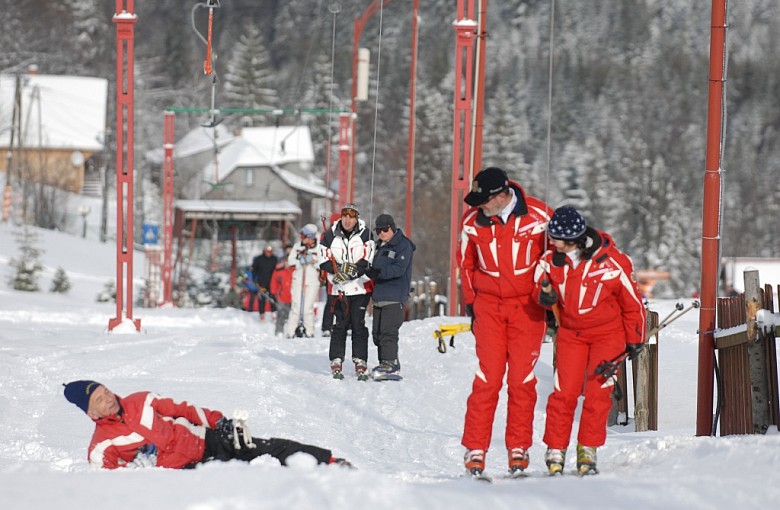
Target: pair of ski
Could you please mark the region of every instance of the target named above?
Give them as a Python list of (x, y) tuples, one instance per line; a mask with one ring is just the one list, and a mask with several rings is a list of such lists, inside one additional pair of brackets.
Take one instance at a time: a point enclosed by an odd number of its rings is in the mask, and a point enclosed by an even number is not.
[[(390, 381), (399, 381), (403, 379), (400, 374), (387, 374), (381, 375), (371, 376), (367, 373), (356, 376), (358, 381), (368, 381), (370, 378), (377, 382)], [(339, 380), (343, 380), (344, 376), (343, 372), (339, 371), (340, 372), (333, 372), (332, 375), (333, 378)]]
[[(537, 478), (533, 475), (534, 474), (519, 470), (515, 470), (504, 475), (499, 479), (506, 479), (513, 480), (531, 478)], [(482, 472), (470, 473), (467, 472), (466, 476), (470, 477), (472, 480), (489, 483), (493, 483), (494, 478)], [(595, 467), (581, 471), (577, 470), (570, 473), (580, 477), (598, 474), (598, 470)], [(557, 478), (563, 476), (564, 472), (561, 471), (556, 473), (545, 473), (541, 475), (541, 478)]]

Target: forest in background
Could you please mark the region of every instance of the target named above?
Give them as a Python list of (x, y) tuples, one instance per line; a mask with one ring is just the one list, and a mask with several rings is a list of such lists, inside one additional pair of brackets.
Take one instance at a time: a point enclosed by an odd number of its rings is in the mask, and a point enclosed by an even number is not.
[[(483, 166), (500, 165), (531, 194), (546, 200), (554, 207), (569, 202), (582, 210), (590, 224), (613, 235), (619, 247), (631, 255), (636, 267), (670, 271), (675, 295), (689, 294), (698, 287), (708, 82), (711, 3), (682, 0), (557, 0), (554, 27), (550, 161), (547, 156), (550, 0), (488, 0)], [(353, 19), (369, 6), (371, 0), (222, 0), (214, 22), (218, 107), (348, 108), (350, 104)], [(780, 252), (780, 186), (776, 178), (780, 156), (780, 4), (770, 0), (748, 0), (729, 3), (726, 131), (724, 148), (722, 256), (773, 256)], [(420, 1), (414, 196), (415, 279), (426, 275), (446, 286), (449, 260), (449, 210), (453, 111), (455, 2), (451, 0)], [(364, 211), (392, 213), (399, 224), (404, 224), (412, 2), (395, 0), (367, 23), (360, 45), (372, 51), (369, 101), (359, 104), (356, 194)], [(34, 62), (42, 73), (107, 77), (113, 88), (115, 61), (115, 2), (108, 0), (1, 0), (4, 30), (0, 31), (0, 72), (15, 72)], [(162, 143), (162, 111), (167, 107), (208, 107), (212, 81), (202, 73), (205, 47), (192, 30), (191, 13), (196, 2), (176, 0), (136, 0), (136, 159)], [(285, 123), (306, 122), (312, 131), (320, 167), (324, 168), (327, 140), (338, 135), (336, 115), (281, 119)], [(204, 122), (203, 116), (178, 116), (177, 136)], [(272, 124), (273, 118), (227, 119), (226, 123)], [(206, 9), (196, 10), (197, 28), (206, 33)], [(336, 15), (329, 8), (338, 2), (341, 9)]]

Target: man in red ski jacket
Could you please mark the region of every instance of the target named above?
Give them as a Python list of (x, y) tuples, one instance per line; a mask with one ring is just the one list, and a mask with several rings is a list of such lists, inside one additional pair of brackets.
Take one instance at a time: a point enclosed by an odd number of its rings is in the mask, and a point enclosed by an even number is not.
[(476, 352), (479, 364), (467, 405), (462, 443), (466, 448), (465, 468), (474, 475), (480, 475), (484, 469), (485, 455), (490, 446), (494, 416), (505, 373), (507, 373), (508, 406), (505, 442), (508, 451), (510, 472), (520, 473), (527, 468), (529, 460), (527, 451), (532, 444), (534, 408), (537, 396), (534, 370), (546, 329), (545, 312), (532, 297), (534, 271), (540, 256), (546, 249), (545, 227), (551, 210), (544, 202), (527, 195), (518, 184), (510, 181), (502, 168), (490, 167), (477, 174), (465, 202), (472, 207), (463, 215), (458, 261), (461, 269), (463, 296), (467, 312), (473, 319), (472, 328), (476, 341)]
[(248, 461), (266, 454), (273, 456), (284, 466), (288, 457), (299, 452), (310, 454), (321, 464), (335, 463), (350, 466), (346, 460), (333, 458), (330, 450), (279, 438), (264, 439), (252, 438), (246, 430), (236, 426), (219, 411), (194, 406), (185, 402), (178, 403), (150, 392), (138, 392), (125, 397), (118, 397), (103, 385), (94, 381), (82, 380), (65, 384), (65, 398), (84, 411), (95, 422), (95, 430), (88, 449), (88, 461), (94, 466), (109, 469), (152, 466), (177, 469), (194, 467), (198, 464), (214, 460), (226, 461), (233, 459)]
[(608, 417), (612, 404), (611, 396), (615, 380), (613, 376), (605, 377), (595, 371), (602, 361), (614, 359), (625, 351), (633, 359), (645, 343), (646, 313), (630, 259), (615, 247), (614, 241), (609, 235), (587, 226), (584, 218), (571, 206), (556, 208), (547, 229), (555, 249), (545, 253), (537, 268), (535, 296), (544, 307), (555, 307), (559, 322), (556, 340), (556, 364), (553, 391), (548, 399), (544, 440), (548, 447), (545, 458), (550, 474), (559, 474), (563, 469), (576, 407), (584, 386), (584, 399), (578, 435), (577, 467), (580, 474), (596, 474), (596, 449), (605, 443)]

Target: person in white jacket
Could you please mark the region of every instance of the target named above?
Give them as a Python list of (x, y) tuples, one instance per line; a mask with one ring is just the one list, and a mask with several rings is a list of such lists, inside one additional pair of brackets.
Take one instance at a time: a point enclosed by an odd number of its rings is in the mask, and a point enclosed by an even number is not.
[(331, 334), (329, 353), (332, 376), (337, 379), (343, 379), (342, 366), (346, 353), (347, 331), (351, 329), (352, 358), (357, 378), (362, 381), (367, 380), (369, 375), (367, 365), (369, 332), (365, 324), (365, 317), (371, 290), (371, 280), (366, 274), (374, 253), (374, 243), (364, 221), (359, 218), (359, 212), (356, 205), (351, 203), (343, 206), (341, 212), (341, 218), (325, 231), (320, 247), (320, 268), (328, 273), (328, 279), (333, 284), (330, 291), (334, 296), (334, 313), (337, 319)]
[(314, 322), (314, 308), (320, 284), (319, 279), (319, 269), (320, 261), (317, 244), (318, 232), (316, 226), (312, 224), (306, 224), (300, 231), (300, 240), (293, 247), (288, 257), (288, 262), (290, 266), (295, 268), (293, 274), (291, 288), (292, 300), (290, 314), (286, 324), (285, 332), (287, 339), (296, 336), (310, 338), (314, 336), (315, 329)]

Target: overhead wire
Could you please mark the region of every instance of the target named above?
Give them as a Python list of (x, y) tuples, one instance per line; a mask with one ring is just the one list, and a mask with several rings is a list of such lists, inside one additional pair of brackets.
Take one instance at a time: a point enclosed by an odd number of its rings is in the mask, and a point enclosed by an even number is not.
[(378, 105), (380, 86), (381, 54), (382, 46), (382, 35), (384, 2), (380, 2), (379, 18), (378, 41), (377, 61), (374, 115), (373, 138), (372, 160), (371, 177), (370, 197), (369, 218), (369, 228), (373, 220), (373, 209), (374, 187), (376, 162), (377, 142), (378, 116)]
[[(545, 186), (545, 192), (544, 203), (549, 206), (549, 195), (551, 164), (551, 140), (552, 118), (553, 77), (554, 57), (554, 33), (555, 11), (555, 0), (551, 0), (550, 5), (549, 51), (548, 80), (547, 114), (548, 114), (547, 122), (546, 159)], [(545, 245), (549, 244), (549, 236), (545, 228)]]

